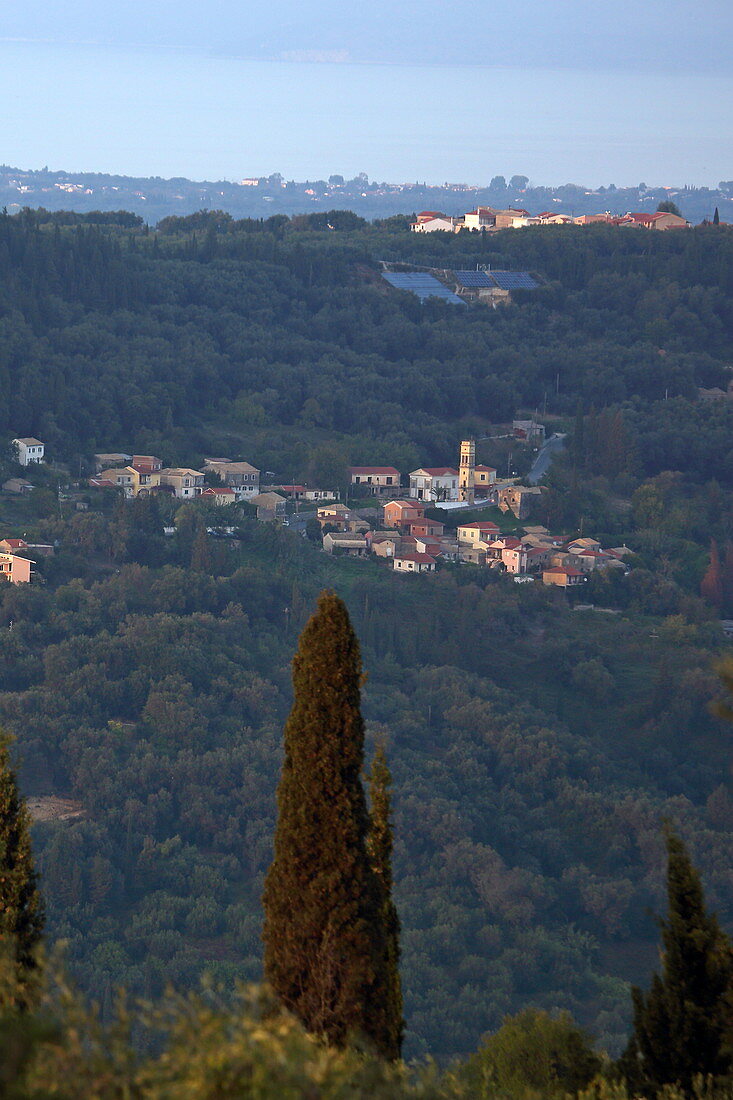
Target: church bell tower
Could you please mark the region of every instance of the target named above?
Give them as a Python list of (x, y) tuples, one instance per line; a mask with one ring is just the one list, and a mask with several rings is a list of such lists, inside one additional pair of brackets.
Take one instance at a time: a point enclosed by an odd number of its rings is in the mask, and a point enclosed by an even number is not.
[(473, 505), (475, 498), (475, 443), (473, 439), (461, 441), (460, 452), (459, 475), (459, 500)]

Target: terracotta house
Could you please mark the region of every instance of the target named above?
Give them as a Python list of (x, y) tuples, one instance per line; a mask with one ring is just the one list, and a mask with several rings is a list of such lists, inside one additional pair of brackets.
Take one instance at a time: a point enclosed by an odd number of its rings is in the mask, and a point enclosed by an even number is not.
[(384, 506), (384, 527), (408, 527), (410, 523), (423, 519), (425, 512), (425, 505), (412, 500), (393, 500)]
[(443, 535), (445, 525), (441, 522), (423, 518), (409, 523), (409, 534), (416, 537), (425, 536), (439, 538)]

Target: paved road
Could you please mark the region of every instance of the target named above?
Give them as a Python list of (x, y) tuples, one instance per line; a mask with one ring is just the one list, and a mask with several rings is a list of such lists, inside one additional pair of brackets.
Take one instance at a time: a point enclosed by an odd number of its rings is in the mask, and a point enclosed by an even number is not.
[(550, 465), (554, 454), (563, 449), (565, 444), (566, 433), (554, 433), (546, 442), (540, 450), (532, 466), (527, 479), (530, 485), (535, 485), (539, 483), (548, 471)]

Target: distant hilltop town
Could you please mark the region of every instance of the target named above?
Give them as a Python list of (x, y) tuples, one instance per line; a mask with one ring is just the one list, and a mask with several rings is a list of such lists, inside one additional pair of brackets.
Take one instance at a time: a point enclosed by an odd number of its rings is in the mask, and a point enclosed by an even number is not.
[(680, 215), (667, 211), (627, 213), (623, 215), (613, 215), (609, 212), (576, 216), (552, 211), (545, 211), (533, 216), (524, 208), (495, 209), (489, 206), (478, 206), (477, 208), (462, 215), (454, 217), (438, 211), (421, 211), (411, 226), (412, 231), (422, 233), (441, 231), (458, 233), (465, 230), (484, 231), (488, 232), (533, 226), (566, 225), (584, 225), (607, 224), (612, 226), (661, 230), (690, 228), (690, 222)]
[(0, 166), (0, 203), (12, 216), (25, 207), (81, 213), (127, 211), (152, 225), (169, 216), (221, 210), (236, 218), (267, 218), (277, 214), (292, 216), (347, 209), (369, 220), (402, 215), (413, 219), (416, 211), (444, 211), (451, 218), (470, 208), (490, 208), (500, 212), (552, 212), (553, 216), (576, 216), (578, 211), (603, 215), (609, 210), (614, 217), (632, 209), (653, 213), (661, 202), (675, 201), (684, 217), (694, 224), (713, 218), (716, 207), (721, 220), (733, 223), (733, 181), (720, 181), (717, 187), (677, 187), (650, 185), (589, 187), (570, 183), (554, 187), (532, 185), (526, 175), (494, 176), (486, 184), (399, 182), (375, 181), (362, 171), (350, 179), (336, 173), (321, 179), (294, 181), (275, 172), (267, 176), (245, 175), (239, 180), (197, 181), (183, 178), (135, 177), (89, 172), (73, 172)]

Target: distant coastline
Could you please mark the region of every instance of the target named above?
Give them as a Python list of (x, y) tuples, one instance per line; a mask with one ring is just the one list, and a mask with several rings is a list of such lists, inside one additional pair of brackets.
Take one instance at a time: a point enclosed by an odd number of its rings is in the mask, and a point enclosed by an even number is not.
[(165, 217), (219, 209), (237, 218), (267, 218), (277, 214), (293, 215), (346, 208), (370, 220), (434, 208), (456, 216), (478, 204), (522, 207), (534, 215), (546, 210), (574, 215), (604, 213), (623, 214), (631, 210), (653, 213), (659, 202), (673, 200), (692, 224), (712, 218), (716, 207), (722, 220), (733, 223), (733, 181), (720, 181), (724, 187), (614, 186), (594, 188), (571, 184), (554, 187), (531, 186), (525, 177), (494, 177), (481, 186), (462, 184), (391, 183), (371, 181), (365, 173), (348, 180), (334, 173), (318, 180), (287, 180), (278, 172), (266, 177), (251, 177), (237, 181), (198, 181), (182, 178), (138, 177), (89, 172), (53, 171), (46, 167), (32, 170), (2, 165), (0, 169), (0, 205), (13, 215), (25, 207), (79, 212), (127, 210), (141, 216), (151, 226)]

